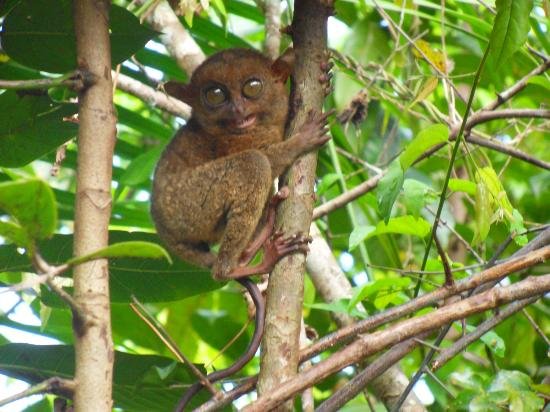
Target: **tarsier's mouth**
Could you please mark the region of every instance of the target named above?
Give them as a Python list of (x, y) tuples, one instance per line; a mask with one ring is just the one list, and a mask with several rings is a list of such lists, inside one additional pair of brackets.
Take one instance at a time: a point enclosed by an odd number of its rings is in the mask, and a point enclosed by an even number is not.
[(247, 116), (243, 119), (241, 120), (234, 120), (233, 124), (235, 128), (240, 129), (245, 129), (251, 126), (255, 123), (256, 119), (256, 115), (252, 114)]

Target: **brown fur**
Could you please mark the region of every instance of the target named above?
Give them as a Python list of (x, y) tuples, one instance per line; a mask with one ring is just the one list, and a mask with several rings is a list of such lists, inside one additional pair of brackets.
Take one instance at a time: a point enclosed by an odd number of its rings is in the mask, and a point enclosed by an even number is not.
[[(326, 117), (313, 115), (290, 139), (283, 140), (285, 123), (288, 113), (288, 95), (285, 83), (291, 71), (292, 55), (286, 54), (274, 62), (257, 52), (244, 49), (229, 49), (216, 54), (208, 59), (194, 72), (189, 85), (168, 83), (165, 90), (189, 104), (193, 110), (192, 118), (178, 132), (163, 153), (156, 169), (153, 185), (151, 210), (160, 238), (182, 259), (204, 267), (212, 267), (213, 277), (220, 280), (251, 275), (251, 271), (242, 269), (241, 257), (261, 225), (263, 214), (269, 202), (273, 179), (283, 173), (299, 155), (318, 147), (328, 140), (325, 129)], [(230, 97), (226, 104), (213, 108), (205, 104), (203, 90), (212, 85), (218, 85), (226, 89)], [(252, 78), (260, 80), (263, 85), (262, 93), (256, 98), (247, 98), (242, 92), (244, 82)], [(301, 250), (295, 239), (286, 241), (287, 248), (281, 256), (294, 250)], [(254, 123), (246, 128), (236, 126), (252, 116), (256, 117)], [(220, 241), (219, 255), (210, 252), (209, 246)]]

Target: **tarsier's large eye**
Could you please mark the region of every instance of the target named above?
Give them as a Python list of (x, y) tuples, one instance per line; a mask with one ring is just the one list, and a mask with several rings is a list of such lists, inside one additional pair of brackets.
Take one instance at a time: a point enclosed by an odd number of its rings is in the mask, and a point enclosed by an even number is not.
[(263, 86), (261, 81), (257, 79), (253, 78), (246, 81), (243, 87), (242, 92), (244, 96), (250, 98), (254, 98), (259, 96), (263, 89)]
[(227, 98), (227, 94), (225, 90), (219, 86), (214, 86), (207, 88), (203, 91), (203, 95), (206, 103), (211, 106), (219, 106), (226, 102)]

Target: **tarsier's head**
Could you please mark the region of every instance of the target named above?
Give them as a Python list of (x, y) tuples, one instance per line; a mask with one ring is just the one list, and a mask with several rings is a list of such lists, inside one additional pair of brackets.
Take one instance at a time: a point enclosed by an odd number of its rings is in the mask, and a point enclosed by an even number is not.
[(253, 132), (258, 128), (284, 124), (288, 110), (288, 95), (285, 84), (292, 70), (293, 58), (291, 49), (274, 62), (257, 51), (246, 49), (228, 49), (213, 55), (200, 65), (194, 72), (188, 85), (170, 82), (165, 85), (167, 93), (189, 104), (193, 110), (193, 117), (205, 131), (213, 133), (240, 134)]

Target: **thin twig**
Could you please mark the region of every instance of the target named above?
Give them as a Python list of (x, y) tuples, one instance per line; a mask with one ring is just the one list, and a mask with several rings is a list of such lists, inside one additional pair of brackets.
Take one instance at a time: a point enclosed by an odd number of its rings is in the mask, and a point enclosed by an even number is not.
[(81, 90), (91, 85), (93, 82), (91, 75), (78, 70), (55, 78), (47, 78), (27, 80), (8, 80), (0, 79), (0, 89), (32, 90), (35, 89), (46, 89), (54, 87), (59, 87), (61, 86), (68, 87), (74, 90)]
[(63, 379), (58, 377), (53, 377), (32, 386), (21, 392), (4, 399), (0, 400), (0, 407), (1, 407), (15, 401), (34, 395), (46, 393), (51, 393), (63, 396), (68, 398), (72, 398), (75, 387), (75, 382), (72, 380)]
[(185, 364), (189, 369), (200, 381), (215, 397), (219, 397), (222, 394), (215, 388), (198, 368), (180, 351), (178, 346), (166, 330), (134, 295), (132, 297), (132, 302), (130, 306), (135, 313), (142, 319), (167, 347), (177, 358), (181, 362)]
[[(436, 234), (438, 225), (438, 222), (442, 212), (448, 186), (456, 157), (463, 133), (464, 133), (476, 90), (485, 62), (489, 54), (489, 47), (487, 47), (481, 60), (473, 82), (472, 87), (463, 119), (455, 141), (449, 162), (449, 165), (441, 191), (440, 200), (437, 209), (432, 229), (425, 251), (421, 266), (421, 270), (424, 270), (428, 259), (432, 241)], [(414, 292), (414, 297), (418, 296), (420, 290), (422, 275), (420, 275), (420, 279), (417, 281)]]
[(500, 309), (498, 314), (483, 322), (472, 332), (467, 334), (453, 343), (453, 345), (441, 351), (438, 357), (432, 362), (431, 366), (432, 372), (438, 369), (463, 350), (469, 345), (477, 340), (486, 333), (495, 327), (500, 323), (520, 310), (538, 300), (540, 296), (535, 296), (535, 297), (513, 302), (504, 309)]
[(446, 254), (439, 240), (438, 236), (434, 232), (434, 241), (439, 256), (441, 260), (445, 275), (445, 287), (451, 287), (454, 282), (452, 273), (450, 265)]
[(482, 110), (487, 111), (493, 110), (507, 101), (524, 89), (527, 86), (529, 79), (540, 74), (544, 72), (550, 68), (550, 60), (547, 60), (526, 75), (509, 88), (502, 92), (498, 93), (497, 98), (485, 106)]
[(544, 332), (532, 317), (527, 311), (524, 307), (522, 310), (522, 314), (526, 317), (536, 332), (544, 341), (549, 348), (550, 346), (550, 340), (546, 335)]
[(494, 266), (468, 278), (456, 282), (453, 287), (444, 287), (422, 295), (406, 303), (391, 308), (385, 311), (340, 329), (320, 339), (302, 352), (300, 358), (307, 359), (320, 353), (338, 344), (343, 343), (360, 334), (409, 314), (447, 298), (488, 283), (499, 280), (509, 275), (550, 259), (550, 246), (548, 246), (512, 259)]

